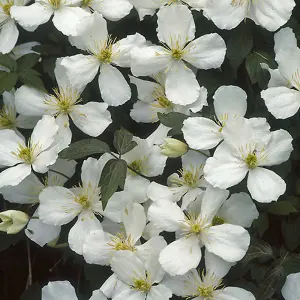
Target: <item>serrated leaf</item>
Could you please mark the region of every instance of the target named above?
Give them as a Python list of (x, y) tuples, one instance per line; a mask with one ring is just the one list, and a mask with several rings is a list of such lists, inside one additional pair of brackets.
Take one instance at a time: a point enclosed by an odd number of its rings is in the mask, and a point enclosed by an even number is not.
[(232, 31), (232, 34), (229, 39), (227, 45), (227, 51), (226, 55), (228, 58), (231, 65), (235, 72), (236, 73), (239, 67), (247, 56), (251, 51), (253, 46), (253, 39), (252, 32), (250, 26), (247, 25), (249, 24), (241, 23), (237, 28)]
[(97, 139), (84, 139), (79, 141), (78, 141), (69, 145), (69, 147), (63, 150), (59, 153), (59, 158), (64, 159), (80, 159), (84, 157), (89, 156), (93, 154), (99, 154), (107, 152), (111, 152), (109, 146), (105, 143)]
[(282, 231), (284, 238), (286, 247), (291, 251), (295, 250), (300, 244), (300, 217), (299, 217), (295, 220), (283, 220), (282, 223)]
[(23, 70), (23, 71), (19, 73), (19, 80), (23, 83), (27, 85), (31, 86), (40, 90), (45, 91), (45, 88), (43, 82), (40, 77), (42, 75), (37, 72), (38, 71), (31, 69), (27, 69), (29, 70)]
[(133, 133), (132, 135), (130, 132), (123, 128), (120, 128), (122, 129), (116, 131), (114, 135), (113, 145), (117, 150), (120, 155), (122, 155), (128, 152), (138, 145), (137, 144), (135, 141), (132, 141), (133, 137)]
[(0, 95), (5, 91), (10, 91), (16, 84), (18, 79), (18, 75), (16, 73), (0, 71)]
[(0, 65), (1, 65), (8, 68), (9, 69), (13, 72), (15, 72), (17, 69), (17, 62), (7, 54), (3, 55), (0, 54)]
[(17, 60), (18, 68), (17, 67), (18, 72), (22, 72), (21, 71), (33, 68), (38, 62), (40, 58), (41, 57), (37, 54), (33, 53), (29, 53), (29, 54), (24, 55)]
[(243, 263), (246, 264), (255, 259), (257, 259), (261, 262), (265, 262), (269, 260), (273, 257), (273, 251), (271, 246), (267, 243), (262, 240), (254, 240), (249, 247), (249, 248), (243, 260)]
[(127, 173), (127, 162), (121, 159), (110, 159), (105, 165), (102, 172), (100, 180), (101, 192), (101, 198), (103, 209), (104, 211), (111, 196), (117, 191), (118, 187), (119, 187), (124, 190), (124, 186)]
[(279, 202), (274, 202), (269, 204), (268, 207), (268, 212), (272, 214), (279, 215), (289, 215), (289, 214), (297, 212), (297, 211), (291, 203), (287, 201), (277, 201)]

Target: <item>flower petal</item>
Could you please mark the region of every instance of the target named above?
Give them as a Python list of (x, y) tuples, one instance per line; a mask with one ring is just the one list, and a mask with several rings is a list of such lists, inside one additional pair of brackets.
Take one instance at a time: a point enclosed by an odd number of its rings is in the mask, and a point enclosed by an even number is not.
[(60, 298), (66, 300), (76, 300), (78, 299), (76, 295), (74, 287), (67, 281), (56, 281), (54, 282), (49, 282), (48, 285), (44, 286), (42, 290), (42, 299), (45, 300), (55, 300)]
[(0, 188), (4, 187), (5, 186), (13, 186), (17, 185), (28, 176), (31, 172), (31, 168), (30, 164), (18, 164), (17, 166), (11, 167), (5, 170), (0, 173)]
[(1, 28), (0, 33), (0, 53), (1, 53), (5, 54), (10, 52), (14, 47), (17, 42), (19, 34), (19, 32), (13, 19), (9, 19)]

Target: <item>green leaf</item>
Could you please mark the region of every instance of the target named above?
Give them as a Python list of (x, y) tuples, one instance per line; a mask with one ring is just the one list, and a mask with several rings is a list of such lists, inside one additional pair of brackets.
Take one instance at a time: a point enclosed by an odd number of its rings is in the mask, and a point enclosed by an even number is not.
[(230, 64), (234, 70), (236, 75), (237, 70), (247, 56), (251, 51), (253, 47), (253, 39), (252, 32), (250, 26), (247, 25), (249, 24), (241, 23), (237, 28), (232, 31), (232, 34), (228, 41), (227, 46), (227, 52), (226, 56), (228, 57)]
[(127, 162), (121, 159), (110, 159), (105, 165), (102, 172), (100, 180), (101, 192), (101, 198), (103, 209), (104, 210), (105, 209), (109, 199), (117, 190), (119, 188), (124, 189), (124, 187), (127, 171)]
[(273, 251), (271, 246), (267, 243), (262, 240), (253, 240), (253, 241), (249, 247), (248, 251), (247, 251), (246, 255), (243, 260), (243, 263), (246, 264), (255, 259), (257, 259), (261, 262), (265, 262), (273, 258)]
[(17, 70), (17, 62), (7, 54), (3, 55), (0, 55), (0, 65), (1, 65), (8, 68), (9, 69), (13, 72)]
[(20, 58), (17, 60), (18, 68), (18, 72), (22, 72), (21, 71), (33, 68), (38, 62), (40, 58), (41, 57), (37, 54), (33, 53), (29, 53), (29, 54), (24, 55)]
[(282, 262), (282, 266), (284, 270), (286, 276), (292, 273), (296, 273), (300, 272), (300, 255), (298, 254), (289, 254), (286, 259)]
[(268, 215), (267, 213), (260, 213), (258, 219), (254, 220), (252, 227), (257, 230), (260, 236), (261, 237), (265, 232), (268, 228), (269, 224)]
[(27, 85), (31, 86), (40, 90), (45, 91), (45, 88), (43, 82), (40, 78), (41, 74), (39, 74), (36, 70), (30, 69), (26, 69), (28, 70), (23, 70), (23, 71), (19, 73), (19, 80), (23, 83)]
[(291, 203), (287, 201), (279, 201), (277, 202), (273, 202), (268, 205), (268, 212), (272, 214), (279, 215), (290, 215), (288, 214), (293, 213), (297, 212), (297, 211)]
[(120, 155), (122, 155), (128, 152), (138, 145), (137, 144), (135, 141), (132, 141), (133, 137), (133, 133), (132, 135), (130, 132), (123, 128), (120, 128), (122, 129), (116, 131), (114, 135), (113, 145), (117, 150)]
[(300, 244), (300, 217), (299, 217), (295, 220), (283, 220), (282, 223), (282, 231), (284, 238), (286, 247), (291, 251), (294, 251)]
[(171, 135), (178, 135), (182, 134), (181, 129), (183, 125), (183, 121), (189, 117), (189, 116), (186, 115), (178, 112), (171, 112), (166, 114), (158, 113), (157, 114), (160, 121), (164, 126), (172, 128), (172, 129), (170, 132)]
[(93, 154), (99, 154), (107, 152), (111, 152), (109, 146), (105, 143), (97, 139), (84, 139), (79, 141), (78, 141), (69, 145), (69, 147), (63, 150), (59, 153), (59, 157), (62, 159), (80, 159), (84, 157), (89, 156)]
[(0, 95), (5, 91), (10, 91), (16, 84), (18, 79), (18, 75), (16, 73), (0, 71)]

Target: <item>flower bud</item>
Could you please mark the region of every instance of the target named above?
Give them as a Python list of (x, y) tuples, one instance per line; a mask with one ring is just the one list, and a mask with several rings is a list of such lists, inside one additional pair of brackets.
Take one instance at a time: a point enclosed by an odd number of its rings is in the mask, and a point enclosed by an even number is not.
[(0, 224), (0, 231), (7, 232), (7, 234), (15, 234), (19, 232), (25, 227), (29, 220), (29, 216), (25, 213), (21, 211), (13, 210), (6, 210), (8, 211), (1, 212), (0, 215), (0, 220), (2, 221)]
[(164, 138), (165, 142), (162, 146), (161, 144), (161, 154), (165, 155), (166, 156), (174, 158), (179, 157), (186, 153), (188, 150), (188, 145), (176, 139), (170, 138)]

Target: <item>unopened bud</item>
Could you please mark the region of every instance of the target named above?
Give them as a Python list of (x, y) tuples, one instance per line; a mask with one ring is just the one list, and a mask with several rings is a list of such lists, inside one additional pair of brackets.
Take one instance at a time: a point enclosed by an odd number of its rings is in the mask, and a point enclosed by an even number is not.
[(29, 216), (25, 213), (21, 211), (13, 210), (6, 210), (8, 211), (1, 212), (0, 215), (0, 220), (3, 222), (0, 222), (0, 231), (6, 232), (8, 234), (15, 234), (19, 232), (25, 227), (29, 220)]
[(188, 147), (187, 144), (176, 139), (170, 138), (165, 138), (165, 142), (162, 146), (161, 144), (161, 154), (165, 155), (166, 156), (174, 158), (179, 157), (183, 155), (188, 151)]

